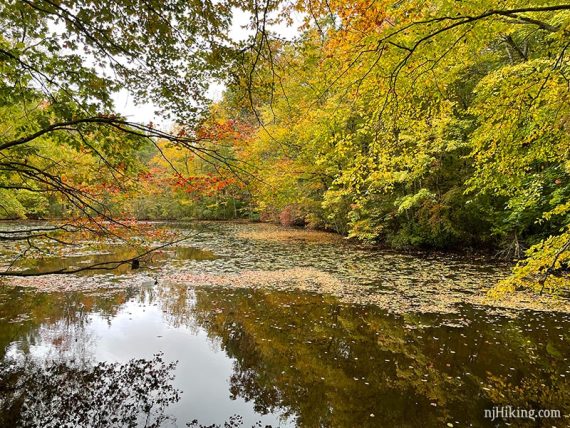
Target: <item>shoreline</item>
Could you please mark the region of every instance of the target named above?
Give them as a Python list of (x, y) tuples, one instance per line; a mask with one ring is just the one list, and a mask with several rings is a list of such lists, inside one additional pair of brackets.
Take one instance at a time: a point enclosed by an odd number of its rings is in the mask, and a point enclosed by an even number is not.
[[(403, 256), (418, 259), (421, 266), (408, 265), (408, 269), (412, 269), (412, 277), (402, 279), (401, 283), (388, 284), (375, 290), (358, 282), (337, 277), (319, 269), (308, 269), (294, 265), (286, 269), (278, 266), (272, 270), (245, 270), (238, 272), (215, 272), (204, 275), (200, 272), (188, 272), (183, 269), (153, 273), (159, 282), (168, 281), (192, 287), (212, 286), (277, 290), (294, 290), (315, 292), (336, 297), (349, 304), (371, 304), (398, 313), (432, 312), (437, 313), (453, 313), (460, 304), (470, 304), (501, 311), (533, 310), (550, 312), (570, 313), (570, 299), (564, 296), (548, 294), (540, 296), (525, 290), (506, 295), (498, 299), (492, 299), (487, 294), (492, 281), (498, 280), (506, 272), (510, 265), (482, 254), (469, 255), (439, 251), (400, 251), (369, 244), (356, 243), (337, 234), (298, 227), (290, 227), (268, 222), (203, 220), (199, 221), (140, 221), (141, 224), (173, 225), (178, 224), (219, 224), (251, 227), (231, 229), (227, 239), (236, 240), (264, 241), (268, 243), (341, 246), (348, 250), (352, 248), (358, 258), (358, 253), (398, 260)], [(130, 274), (115, 277), (110, 281), (108, 275), (79, 276), (71, 274), (21, 278), (6, 276), (0, 283), (36, 289), (41, 292), (93, 291), (108, 288), (119, 288), (142, 285), (145, 280), (145, 270), (134, 275)], [(424, 269), (432, 263), (435, 277), (413, 280), (414, 269)], [(482, 276), (475, 271), (461, 271), (463, 266), (489, 267), (490, 271)], [(446, 271), (439, 271), (442, 261), (451, 262)], [(455, 270), (468, 279), (454, 278)]]

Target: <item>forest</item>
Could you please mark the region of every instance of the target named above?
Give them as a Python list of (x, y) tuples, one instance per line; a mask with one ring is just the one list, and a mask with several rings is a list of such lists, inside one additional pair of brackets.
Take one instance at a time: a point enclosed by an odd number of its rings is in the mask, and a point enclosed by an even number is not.
[[(269, 1), (265, 4), (193, 3), (201, 18), (172, 29), (167, 23), (185, 12), (181, 2), (169, 2), (163, 15), (148, 10), (115, 16), (111, 2), (73, 1), (3, 2), (0, 53), (2, 59), (0, 172), (1, 218), (8, 219), (114, 218), (143, 220), (230, 219), (244, 218), (333, 231), (348, 237), (399, 249), (485, 249), (504, 259), (518, 261), (512, 276), (498, 287), (504, 292), (522, 286), (541, 292), (567, 290), (570, 252), (569, 5), (554, 1), (461, 2), (440, 0), (425, 2), (300, 1), (294, 2)], [(166, 131), (155, 125), (130, 123), (115, 112), (110, 94), (125, 85), (140, 99), (152, 99), (172, 122)], [(237, 6), (251, 13), (248, 39), (240, 42), (229, 40), (224, 32)], [(272, 30), (271, 24), (293, 25), (292, 17), (303, 17), (296, 36), (288, 40)], [(204, 94), (206, 86), (215, 80), (226, 84), (222, 97), (211, 102)]]
[(569, 426), (570, 405), (570, 2), (559, 0), (0, 0), (0, 427), (105, 427), (284, 428)]

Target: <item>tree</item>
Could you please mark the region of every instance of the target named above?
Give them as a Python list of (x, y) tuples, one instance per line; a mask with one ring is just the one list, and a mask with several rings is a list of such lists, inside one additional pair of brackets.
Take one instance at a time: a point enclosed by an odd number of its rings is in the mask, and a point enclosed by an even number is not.
[[(262, 34), (263, 53), (254, 53), (233, 86), (254, 110), (258, 130), (245, 156), (268, 175), (253, 192), (259, 211), (274, 215), (296, 206), (300, 223), (317, 224), (360, 239), (381, 240), (398, 247), (448, 248), (455, 246), (492, 246), (507, 258), (528, 256), (505, 287), (526, 285), (553, 290), (568, 287), (568, 228), (570, 224), (566, 201), (570, 190), (568, 164), (568, 60), (570, 5), (559, 1), (462, 3), (441, 0), (429, 3), (397, 2), (300, 1), (294, 6), (306, 13), (304, 32), (298, 41), (286, 42)], [(240, 98), (232, 94), (227, 100), (239, 108)]]
[[(117, 189), (131, 191), (128, 179), (116, 177), (148, 177), (149, 170), (176, 192), (178, 203), (212, 217), (246, 203), (263, 218), (327, 228), (360, 239), (383, 241), (394, 247), (492, 247), (508, 259), (526, 257), (503, 289), (529, 285), (540, 291), (562, 289), (568, 285), (570, 211), (566, 202), (570, 193), (568, 106), (570, 4), (555, 0), (460, 3), (449, 0), (418, 2), (315, 0), (247, 2), (214, 2), (152, 1), (26, 0), (2, 5), (2, 25), (9, 30), (0, 38), (2, 113), (7, 120), (0, 145), (0, 182), (5, 213), (20, 213), (45, 210), (45, 196), (59, 195), (64, 210), (67, 205), (88, 218), (116, 221), (108, 204)], [(181, 124), (172, 134), (159, 131), (151, 124), (134, 124), (114, 114), (109, 95), (124, 86), (140, 100), (149, 99)], [(251, 36), (240, 44), (227, 38), (233, 7), (249, 12)], [(297, 11), (306, 18), (299, 38), (286, 41), (270, 30), (273, 23), (290, 22)], [(223, 100), (206, 114), (204, 88), (212, 78), (224, 79), (228, 86)], [(239, 173), (254, 177), (245, 188), (233, 181)], [(35, 236), (2, 234), (3, 239), (27, 240)], [(104, 178), (98, 183), (90, 179), (96, 172)], [(150, 179), (146, 190), (159, 191)], [(170, 207), (158, 216), (175, 211)]]
[[(191, 128), (199, 121), (206, 104), (205, 90), (209, 81), (222, 73), (230, 51), (226, 35), (231, 18), (230, 3), (167, 1), (24, 0), (3, 2), (0, 6), (0, 24), (3, 29), (0, 39), (0, 113), (2, 117), (0, 144), (0, 207), (3, 217), (21, 216), (32, 211), (25, 206), (32, 204), (41, 216), (45, 211), (45, 200), (56, 198), (67, 214), (89, 218), (88, 224), (58, 226), (25, 232), (8, 230), (0, 232), (0, 240), (28, 242), (31, 248), (37, 240), (58, 240), (57, 233), (81, 229), (102, 233), (108, 232), (109, 223), (119, 225), (105, 199), (112, 186), (125, 191), (133, 182), (142, 168), (136, 153), (161, 139), (203, 156), (221, 159), (214, 149), (205, 150)], [(152, 101), (163, 115), (186, 125), (175, 134), (161, 131), (152, 124), (133, 123), (115, 113), (112, 101), (112, 92), (127, 88), (140, 101)]]

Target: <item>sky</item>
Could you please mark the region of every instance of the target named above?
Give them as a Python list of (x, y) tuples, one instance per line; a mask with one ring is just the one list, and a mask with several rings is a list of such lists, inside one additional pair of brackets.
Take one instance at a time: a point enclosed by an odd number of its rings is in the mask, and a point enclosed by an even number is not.
[[(166, 130), (172, 125), (172, 122), (166, 120), (154, 114), (155, 106), (151, 103), (135, 104), (134, 97), (126, 90), (122, 90), (114, 94), (113, 98), (117, 111), (131, 121), (145, 124), (151, 122)], [(231, 28), (229, 34), (232, 39), (236, 41), (242, 41), (252, 34), (252, 30), (242, 28), (249, 22), (249, 15), (243, 11), (237, 9), (233, 9), (234, 14)], [(299, 28), (302, 23), (302, 15), (292, 17), (294, 22), (292, 26), (282, 24), (271, 26), (270, 29), (285, 38), (291, 40), (299, 34)], [(225, 86), (221, 83), (212, 82), (208, 91), (208, 97), (214, 101), (220, 100), (222, 96)]]

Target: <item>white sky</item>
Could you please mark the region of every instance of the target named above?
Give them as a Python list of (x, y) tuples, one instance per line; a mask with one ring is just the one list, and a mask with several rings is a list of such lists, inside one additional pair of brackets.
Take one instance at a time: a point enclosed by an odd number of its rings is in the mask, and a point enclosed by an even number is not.
[[(134, 104), (134, 97), (126, 90), (122, 90), (114, 94), (113, 98), (118, 113), (126, 116), (128, 120), (145, 124), (151, 122), (165, 129), (171, 126), (173, 122), (167, 121), (160, 117), (155, 115), (155, 107), (152, 103)], [(249, 14), (235, 8), (232, 25), (229, 33), (231, 38), (236, 41), (241, 41), (246, 39), (253, 31), (243, 28), (249, 21)], [(299, 28), (302, 23), (302, 17), (300, 14), (293, 17), (294, 22), (292, 26), (282, 24), (271, 26), (271, 30), (283, 37), (290, 40), (296, 37), (299, 33)], [(219, 83), (212, 83), (208, 91), (207, 97), (215, 101), (221, 99), (225, 86)]]

